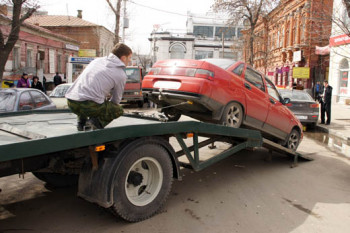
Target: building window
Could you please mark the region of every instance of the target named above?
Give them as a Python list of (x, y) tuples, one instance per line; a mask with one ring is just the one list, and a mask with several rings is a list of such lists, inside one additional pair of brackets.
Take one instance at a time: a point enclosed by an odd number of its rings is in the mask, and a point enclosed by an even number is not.
[(284, 28), (282, 28), (281, 31), (281, 36), (280, 43), (280, 47), (281, 47), (285, 46), (283, 45), (284, 41), (283, 43), (284, 39)]
[(27, 49), (26, 58), (26, 66), (29, 67), (33, 67), (32, 57), (33, 51), (31, 49)]
[(61, 54), (57, 55), (57, 70), (60, 74), (62, 70), (62, 68), (61, 55), (59, 55)]
[(195, 58), (196, 60), (209, 58), (213, 58), (213, 51), (204, 51), (196, 50), (195, 53)]
[(300, 41), (303, 42), (304, 42), (305, 33), (305, 29), (306, 25), (305, 26), (306, 22), (305, 15), (303, 15), (302, 18), (302, 23), (300, 33), (301, 34), (300, 37)]
[(340, 65), (339, 85), (339, 95), (344, 96), (344, 95), (348, 95), (348, 87), (349, 73), (350, 69), (349, 68), (349, 64), (347, 60), (347, 59), (344, 58), (341, 62)]
[(213, 38), (213, 28), (214, 30), (213, 26), (194, 26), (193, 32), (196, 37), (199, 36), (211, 38)]
[(224, 33), (224, 38), (231, 38), (235, 36), (235, 30), (236, 30), (235, 28), (223, 27), (216, 27), (215, 30), (215, 36), (216, 36), (221, 38), (222, 37), (222, 33)]
[(13, 50), (13, 70), (17, 70), (20, 66), (20, 58), (19, 49), (18, 47), (14, 47)]
[(237, 60), (237, 54), (232, 52), (220, 52), (219, 55), (220, 58), (224, 58), (229, 59)]
[(170, 59), (183, 59), (185, 55), (185, 50), (184, 46), (183, 46), (179, 44), (174, 44), (176, 45), (171, 46), (170, 51), (171, 55), (170, 53)]
[(242, 35), (241, 30), (244, 28), (237, 28), (237, 36), (238, 38), (242, 37)]

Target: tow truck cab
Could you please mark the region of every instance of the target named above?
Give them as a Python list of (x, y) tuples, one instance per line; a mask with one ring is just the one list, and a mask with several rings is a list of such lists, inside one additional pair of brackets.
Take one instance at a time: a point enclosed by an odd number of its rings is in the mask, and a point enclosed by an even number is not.
[(133, 66), (127, 66), (125, 72), (126, 70), (127, 78), (126, 84), (125, 86), (123, 95), (122, 100), (123, 103), (137, 103), (139, 107), (142, 107), (144, 103), (144, 98), (142, 92), (142, 81), (143, 77), (142, 73), (142, 69), (141, 67)]

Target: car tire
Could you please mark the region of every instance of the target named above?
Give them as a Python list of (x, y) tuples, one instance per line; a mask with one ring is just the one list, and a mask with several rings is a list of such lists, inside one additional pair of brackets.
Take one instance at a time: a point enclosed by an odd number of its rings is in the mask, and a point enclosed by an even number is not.
[(181, 115), (180, 111), (174, 108), (164, 108), (162, 111), (168, 119), (168, 121), (178, 121), (181, 116)]
[(289, 135), (287, 141), (285, 145), (285, 147), (294, 151), (296, 151), (299, 145), (300, 141), (300, 133), (295, 129), (293, 129)]
[(242, 106), (238, 103), (236, 102), (232, 102), (226, 106), (221, 119), (221, 124), (231, 127), (236, 128), (242, 127), (241, 126), (243, 122), (243, 110)]

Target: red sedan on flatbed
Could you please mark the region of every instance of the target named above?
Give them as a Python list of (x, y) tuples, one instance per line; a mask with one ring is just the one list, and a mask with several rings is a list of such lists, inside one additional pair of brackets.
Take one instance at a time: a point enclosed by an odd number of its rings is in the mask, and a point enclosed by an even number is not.
[(172, 120), (178, 120), (182, 114), (201, 120), (218, 123), (237, 128), (242, 126), (260, 130), (264, 137), (279, 143), (291, 149), (296, 150), (303, 135), (302, 130), (302, 126), (299, 121), (285, 105), (290, 99), (282, 99), (272, 82), (264, 76), (245, 63), (226, 59), (209, 59), (199, 60), (174, 59), (170, 60), (158, 61), (143, 80), (142, 85), (143, 94), (150, 100), (156, 103), (162, 107), (165, 114)]

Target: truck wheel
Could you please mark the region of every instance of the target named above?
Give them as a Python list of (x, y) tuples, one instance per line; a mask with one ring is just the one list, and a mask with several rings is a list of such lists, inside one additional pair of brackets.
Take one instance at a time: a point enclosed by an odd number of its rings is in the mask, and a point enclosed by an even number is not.
[(140, 100), (142, 101), (137, 101), (137, 104), (139, 108), (142, 108), (144, 104), (144, 101)]
[(285, 145), (285, 147), (294, 151), (296, 151), (299, 145), (300, 139), (300, 133), (295, 129), (294, 128), (291, 132)]
[(149, 218), (157, 213), (165, 202), (170, 192), (172, 184), (173, 169), (171, 160), (166, 150), (162, 147), (156, 144), (146, 144), (135, 148), (131, 149), (122, 155), (121, 164), (116, 172), (113, 183), (114, 186), (113, 193), (114, 204), (111, 209), (113, 213), (130, 222), (137, 222)]
[(243, 110), (240, 104), (236, 102), (231, 102), (233, 103), (228, 104), (225, 109), (221, 120), (221, 123), (224, 125), (235, 128), (239, 128), (242, 124), (243, 120)]
[(39, 179), (45, 182), (51, 186), (59, 188), (62, 187), (67, 187), (77, 185), (78, 183), (79, 176), (75, 174), (63, 175), (64, 174), (55, 173), (37, 172), (33, 172), (33, 175)]
[(166, 108), (161, 111), (165, 114), (169, 121), (178, 121), (181, 116), (180, 110), (179, 112), (177, 109), (173, 108)]

